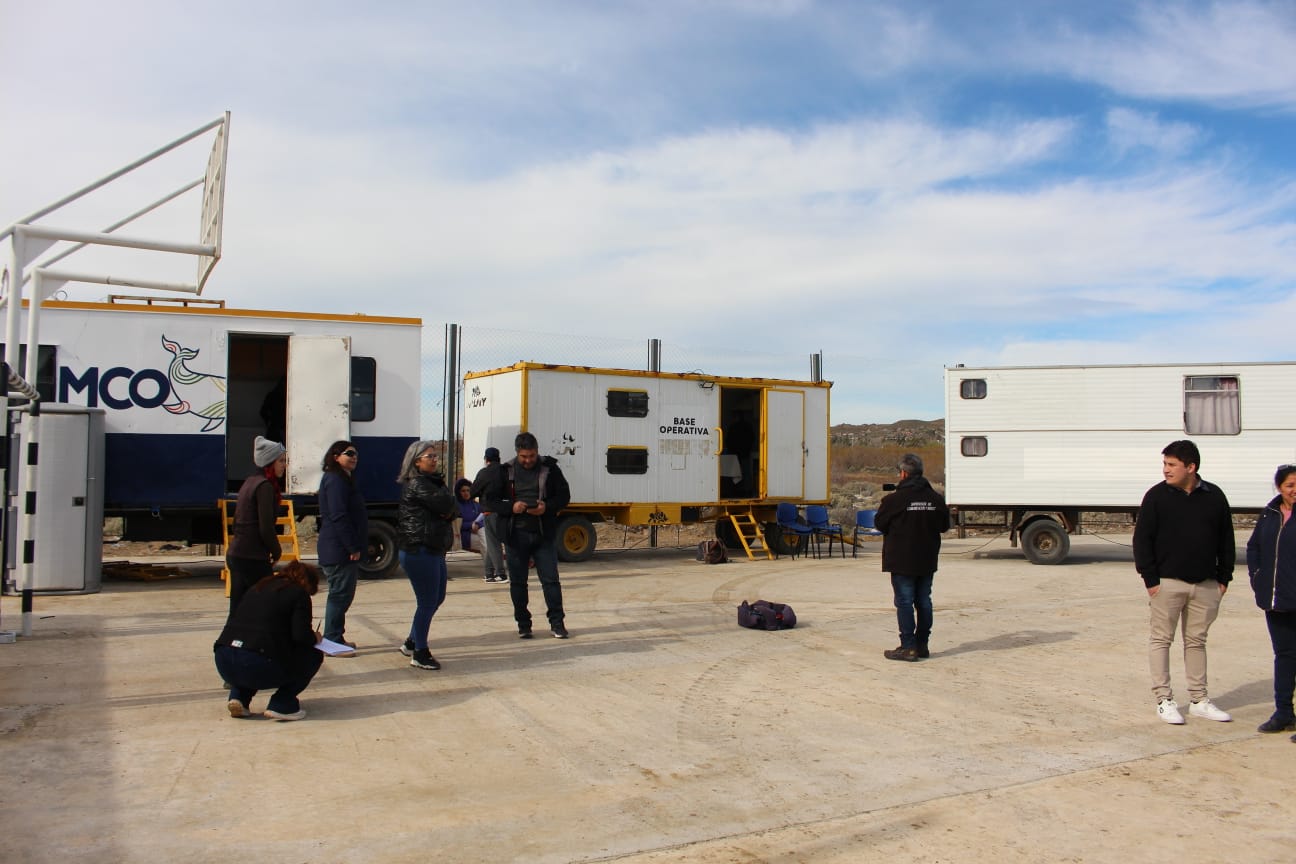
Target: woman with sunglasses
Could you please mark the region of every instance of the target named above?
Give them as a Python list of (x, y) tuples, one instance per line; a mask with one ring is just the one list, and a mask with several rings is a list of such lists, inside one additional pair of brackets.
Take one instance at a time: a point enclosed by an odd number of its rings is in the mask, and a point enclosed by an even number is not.
[(1296, 688), (1296, 521), (1291, 518), (1296, 503), (1296, 465), (1283, 465), (1277, 469), (1274, 480), (1278, 493), (1261, 512), (1247, 546), (1248, 573), (1258, 606), (1264, 611), (1274, 653), (1274, 692), (1275, 710), (1271, 717), (1257, 728), (1259, 732), (1274, 733), (1296, 730), (1296, 714), (1293, 710), (1293, 693)]
[(441, 666), (430, 653), (427, 640), (431, 620), (446, 596), (448, 574), (445, 555), (453, 546), (453, 521), (457, 513), (455, 500), (442, 475), (437, 469), (436, 444), (430, 441), (417, 441), (406, 451), (397, 480), (401, 485), (398, 515), (400, 562), (415, 593), (416, 607), (408, 636), (400, 649), (401, 653), (411, 657), (411, 667), (436, 671)]
[(364, 501), (356, 485), (354, 474), (358, 461), (358, 451), (351, 441), (339, 440), (330, 445), (323, 458), (323, 472), (319, 492), (319, 527), (317, 550), (320, 568), (327, 580), (328, 590), (323, 623), (324, 638), (355, 648), (355, 643), (345, 640), (345, 616), (353, 601), (359, 574), (359, 563), (366, 549), (367, 535), (367, 513)]

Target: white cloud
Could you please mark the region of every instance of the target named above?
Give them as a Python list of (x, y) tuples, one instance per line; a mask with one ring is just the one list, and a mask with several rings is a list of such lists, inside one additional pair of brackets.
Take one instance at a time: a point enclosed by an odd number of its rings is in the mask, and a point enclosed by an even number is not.
[[(0, 136), (1, 219), (13, 219), (220, 113), (233, 109), (225, 254), (208, 291), (237, 305), (421, 315), (437, 338), (443, 321), (543, 334), (534, 348), (600, 354), (657, 337), (690, 368), (746, 357), (750, 374), (806, 375), (808, 353), (823, 348), (843, 419), (896, 419), (872, 411), (939, 416), (943, 364), (1026, 357), (1057, 363), (1091, 353), (1137, 361), (1158, 348), (1180, 359), (1260, 359), (1284, 348), (1276, 322), (1289, 314), (1296, 261), (1296, 183), (1287, 154), (1261, 165), (1258, 144), (1204, 115), (1185, 122), (1169, 103), (1114, 106), (1089, 80), (1142, 100), (1196, 100), (1234, 107), (1291, 105), (1293, 23), (1284, 4), (1139, 6), (1130, 19), (1104, 7), (1061, 37), (1039, 38), (1057, 23), (1045, 9), (975, 23), (975, 40), (961, 37), (964, 20), (887, 4), (650, 4), (624, 9), (578, 3), (543, 12), (515, 6), (383, 5), (348, 18), (343, 4), (230, 4), (214, 22), (170, 5), (86, 6), (54, 0), (21, 7), (4, 62), (44, 69), (41, 94), (13, 87), (0, 97), (19, 134)], [(78, 227), (97, 227), (202, 170), (201, 152), (114, 200), (75, 212)], [(197, 210), (184, 201), (174, 224), (156, 223), (189, 240)], [(1084, 98), (1051, 92), (1059, 69), (1073, 75)], [(13, 41), (13, 33), (45, 34), (70, 21), (57, 55), (52, 38)]]
[(1199, 128), (1187, 123), (1162, 121), (1153, 113), (1136, 111), (1128, 108), (1113, 108), (1107, 112), (1106, 120), (1108, 137), (1115, 151), (1123, 157), (1132, 151), (1147, 150), (1166, 157), (1177, 157), (1188, 153), (1200, 142), (1202, 135)]
[(1074, 33), (1042, 48), (1037, 57), (1051, 56), (1078, 76), (1098, 81), (1122, 93), (1148, 98), (1199, 101), (1227, 107), (1296, 110), (1296, 15), (1289, 1), (1268, 2), (1162, 3), (1144, 2), (1135, 8), (1132, 32)]

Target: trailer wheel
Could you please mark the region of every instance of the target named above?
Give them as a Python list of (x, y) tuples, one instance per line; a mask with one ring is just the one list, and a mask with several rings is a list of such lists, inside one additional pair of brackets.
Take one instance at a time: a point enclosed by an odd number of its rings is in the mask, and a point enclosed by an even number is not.
[(777, 555), (794, 555), (797, 551), (796, 547), (787, 540), (782, 529), (777, 522), (770, 522), (764, 524), (764, 536), (767, 547)]
[(716, 520), (714, 533), (717, 539), (721, 541), (728, 550), (739, 550), (743, 549), (742, 542), (731, 520), (727, 517), (723, 517)]
[(398, 540), (395, 526), (387, 522), (371, 519), (368, 523), (368, 533), (365, 553), (359, 561), (359, 568), (364, 578), (384, 578), (392, 575), (398, 566)]
[(1022, 548), (1028, 560), (1035, 564), (1047, 565), (1058, 564), (1065, 560), (1069, 552), (1069, 536), (1061, 525), (1051, 519), (1043, 518), (1029, 524), (1021, 533)]
[(594, 553), (597, 537), (592, 521), (582, 515), (575, 514), (561, 517), (558, 524), (558, 535), (557, 551), (559, 559), (566, 562), (576, 562), (588, 560)]

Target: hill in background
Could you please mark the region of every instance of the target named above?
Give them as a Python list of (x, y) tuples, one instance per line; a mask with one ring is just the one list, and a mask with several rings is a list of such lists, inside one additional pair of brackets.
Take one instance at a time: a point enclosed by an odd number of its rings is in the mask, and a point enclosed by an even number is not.
[(882, 495), (882, 484), (896, 482), (896, 462), (906, 453), (913, 452), (923, 458), (925, 475), (937, 488), (943, 490), (945, 473), (945, 424), (943, 419), (929, 421), (903, 420), (887, 424), (840, 424), (830, 428), (831, 451), (830, 478), (833, 518), (844, 524), (853, 524), (855, 510), (876, 507)]

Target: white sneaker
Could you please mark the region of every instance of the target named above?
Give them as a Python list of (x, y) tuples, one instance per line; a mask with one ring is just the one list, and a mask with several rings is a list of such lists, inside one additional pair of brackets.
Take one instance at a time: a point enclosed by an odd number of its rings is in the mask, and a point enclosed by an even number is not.
[(1179, 710), (1176, 702), (1171, 699), (1163, 699), (1158, 702), (1157, 709), (1158, 717), (1165, 722), (1174, 725), (1182, 725), (1186, 722)]
[(305, 709), (299, 709), (298, 711), (290, 713), (279, 712), (274, 710), (268, 709), (264, 712), (264, 717), (279, 721), (295, 721), (304, 719), (306, 715)]
[(1190, 715), (1220, 722), (1228, 722), (1232, 720), (1231, 715), (1223, 711), (1216, 706), (1208, 699), (1199, 701), (1191, 702), (1189, 710)]

